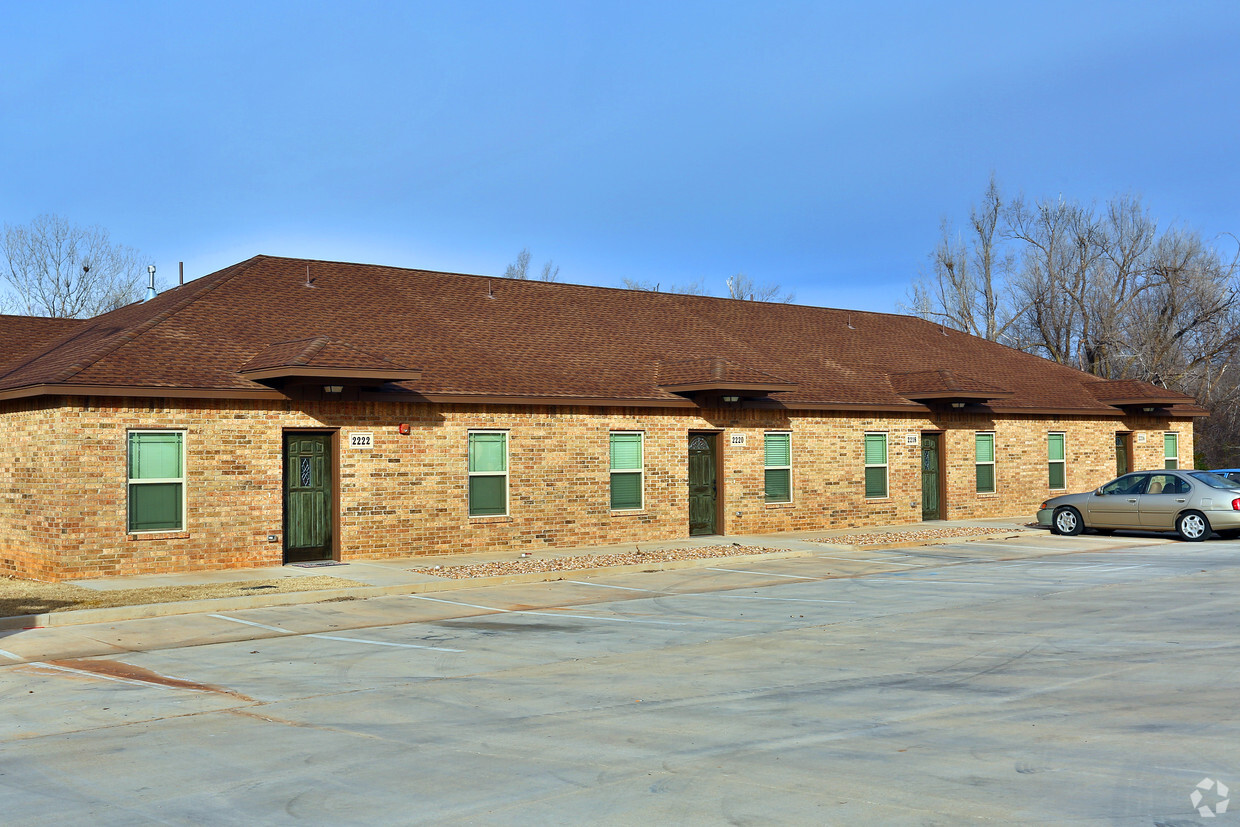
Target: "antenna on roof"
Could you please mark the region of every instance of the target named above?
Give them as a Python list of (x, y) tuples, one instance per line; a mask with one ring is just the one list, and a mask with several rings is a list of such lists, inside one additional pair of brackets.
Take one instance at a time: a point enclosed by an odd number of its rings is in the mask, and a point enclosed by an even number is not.
[[(156, 269), (155, 265), (152, 264), (147, 267), (149, 277), (149, 281), (145, 300), (153, 299), (157, 294), (155, 287), (155, 277)], [(88, 264), (83, 268), (88, 270)]]
[(306, 265), (306, 278), (304, 286), (309, 287), (315, 287), (313, 280), (310, 276), (310, 266), (308, 262)]

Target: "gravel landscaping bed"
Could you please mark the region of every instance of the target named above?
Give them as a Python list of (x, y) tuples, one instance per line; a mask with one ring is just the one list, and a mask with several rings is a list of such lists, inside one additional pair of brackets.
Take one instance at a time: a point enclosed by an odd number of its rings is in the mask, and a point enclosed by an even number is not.
[[(1006, 531), (992, 527), (944, 527), (946, 528), (908, 531), (880, 532), (844, 535), (829, 537), (814, 538), (809, 542), (849, 545), (872, 545), (913, 542), (991, 535)], [(1009, 529), (1011, 533), (1021, 533), (1023, 529)]]
[(666, 548), (620, 553), (540, 558), (533, 557), (468, 565), (446, 566), (441, 569), (412, 569), (420, 572), (456, 579), (504, 575), (566, 571), (613, 566), (643, 564), (780, 552), (788, 549), (745, 546), (739, 544), (681, 548)]

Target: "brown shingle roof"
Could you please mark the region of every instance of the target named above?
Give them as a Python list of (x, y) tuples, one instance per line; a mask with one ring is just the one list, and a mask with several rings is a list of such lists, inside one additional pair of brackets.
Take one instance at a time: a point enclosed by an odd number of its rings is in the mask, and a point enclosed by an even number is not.
[(1008, 390), (1003, 410), (1056, 410), (1117, 414), (1117, 410), (1085, 388), (1098, 380), (1079, 371), (915, 318), (899, 315), (431, 272), (390, 267), (259, 256), (141, 302), (77, 324), (33, 357), (9, 363), (0, 378), (0, 393), (16, 394), (40, 386), (140, 388), (241, 394), (268, 390), (240, 373), (257, 359), (277, 359), (272, 346), (321, 336), (348, 346), (335, 352), (343, 363), (365, 358), (422, 367), (421, 379), (402, 382), (398, 388), (437, 398), (619, 399), (638, 404), (685, 400), (660, 384), (660, 364), (722, 359), (727, 373), (796, 386), (771, 395), (786, 406), (923, 410), (922, 406), (899, 393), (888, 376), (950, 370), (956, 385)]
[(50, 345), (84, 324), (84, 320), (76, 319), (5, 315), (0, 313), (0, 372), (14, 370), (25, 360), (38, 356)]
[(1000, 399), (1013, 396), (1012, 392), (970, 377), (958, 377), (953, 370), (943, 369), (893, 374), (889, 377), (893, 388), (904, 397), (915, 400), (954, 399)]

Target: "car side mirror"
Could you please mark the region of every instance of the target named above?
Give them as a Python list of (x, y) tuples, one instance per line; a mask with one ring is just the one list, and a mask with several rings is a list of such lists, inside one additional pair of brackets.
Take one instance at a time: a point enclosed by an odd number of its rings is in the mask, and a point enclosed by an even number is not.
[(1095, 489), (1094, 494), (1096, 496), (1101, 496), (1103, 495), (1103, 491), (1102, 487), (1098, 487), (1100, 488)]

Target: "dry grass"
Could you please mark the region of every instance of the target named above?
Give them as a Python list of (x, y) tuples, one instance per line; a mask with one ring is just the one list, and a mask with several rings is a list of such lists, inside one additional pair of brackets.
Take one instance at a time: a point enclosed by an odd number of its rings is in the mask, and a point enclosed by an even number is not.
[(0, 617), (73, 610), (229, 597), (251, 596), (259, 594), (307, 591), (355, 587), (356, 582), (328, 576), (309, 576), (261, 580), (238, 581), (209, 584), (100, 591), (65, 583), (48, 583), (0, 577)]

